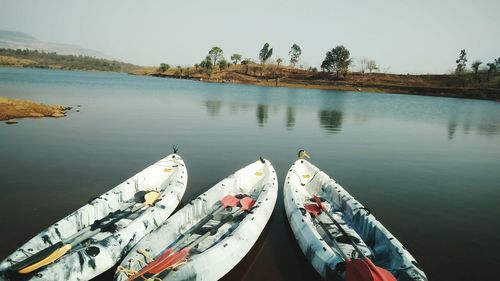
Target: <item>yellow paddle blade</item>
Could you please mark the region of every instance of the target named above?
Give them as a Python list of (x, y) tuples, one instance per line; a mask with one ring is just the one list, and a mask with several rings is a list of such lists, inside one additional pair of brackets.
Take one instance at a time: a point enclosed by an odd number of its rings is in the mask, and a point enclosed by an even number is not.
[(152, 205), (159, 199), (160, 195), (160, 193), (156, 191), (151, 191), (144, 195), (145, 200), (144, 204), (147, 205), (151, 206)]
[(20, 270), (18, 272), (22, 274), (30, 273), (31, 272), (49, 264), (52, 263), (61, 257), (69, 251), (70, 251), (72, 247), (70, 244), (67, 244), (62, 247), (56, 250), (51, 254), (45, 258)]

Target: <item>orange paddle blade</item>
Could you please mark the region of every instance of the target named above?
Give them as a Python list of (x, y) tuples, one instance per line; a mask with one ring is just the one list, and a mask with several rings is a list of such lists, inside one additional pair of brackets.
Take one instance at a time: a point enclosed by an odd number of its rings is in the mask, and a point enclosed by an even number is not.
[(346, 281), (397, 281), (395, 277), (391, 273), (385, 269), (377, 266), (372, 263), (372, 261), (367, 258), (363, 259), (352, 259), (346, 262)]
[(318, 216), (321, 212), (322, 211), (318, 205), (314, 204), (308, 204), (304, 206), (305, 210), (314, 218)]
[(151, 262), (144, 267), (138, 272), (132, 276), (127, 279), (127, 281), (130, 281), (138, 278), (147, 273), (151, 270), (153, 269), (160, 263), (166, 259), (172, 254), (173, 251), (174, 250), (170, 248), (161, 255)]
[(227, 195), (221, 199), (221, 202), (224, 208), (226, 208), (230, 206), (233, 207), (237, 206), (239, 202), (239, 199), (231, 195)]
[(181, 261), (187, 256), (189, 252), (189, 248), (185, 246), (185, 248), (178, 252), (171, 255), (167, 258), (161, 262), (156, 265), (158, 266), (156, 266), (149, 271), (150, 273), (157, 274), (162, 272), (175, 265)]
[(255, 199), (254, 201), (251, 197), (246, 197), (240, 200), (241, 207), (241, 210), (248, 211), (252, 208), (255, 203)]

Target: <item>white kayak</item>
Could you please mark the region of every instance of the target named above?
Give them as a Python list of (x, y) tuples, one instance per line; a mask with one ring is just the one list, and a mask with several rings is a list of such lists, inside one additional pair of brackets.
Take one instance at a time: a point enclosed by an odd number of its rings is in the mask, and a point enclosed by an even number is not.
[[(224, 179), (179, 210), (160, 227), (142, 239), (140, 243), (126, 256), (118, 268), (115, 276), (116, 280), (141, 280), (151, 278), (147, 280), (218, 280), (231, 270), (250, 250), (266, 225), (273, 211), (277, 196), (278, 186), (275, 170), (269, 161), (261, 159), (241, 169)], [(229, 197), (235, 201), (226, 208), (220, 204)], [(243, 211), (246, 200), (254, 202), (247, 211)], [(169, 263), (163, 262), (177, 255), (181, 258)], [(157, 266), (154, 270), (148, 271), (155, 262)], [(145, 275), (139, 275), (143, 270)]]
[(104, 194), (92, 200), (87, 204), (43, 231), (18, 249), (0, 264), (0, 279), (47, 280), (88, 280), (114, 266), (140, 239), (160, 225), (168, 218), (178, 205), (185, 191), (187, 182), (187, 173), (185, 165), (181, 157), (175, 153), (162, 159), (138, 173)]
[(369, 258), (376, 266), (388, 271), (398, 280), (408, 280), (423, 281), (427, 279), (424, 273), (410, 253), (405, 248), (367, 209), (330, 177), (306, 160), (300, 158), (292, 165), (286, 177), (284, 187), (284, 203), (286, 212), (291, 228), (302, 251), (308, 260), (320, 275), (327, 280), (343, 280), (345, 276), (345, 262), (342, 252), (351, 260), (363, 258), (323, 210), (316, 218), (310, 210), (312, 205), (319, 206), (313, 198), (315, 194), (321, 200), (324, 207), (360, 250), (361, 254)]

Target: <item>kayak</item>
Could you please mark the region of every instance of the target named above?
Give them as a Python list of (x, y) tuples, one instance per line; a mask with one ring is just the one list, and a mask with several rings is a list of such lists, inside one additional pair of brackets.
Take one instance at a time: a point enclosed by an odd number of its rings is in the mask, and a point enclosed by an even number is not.
[(278, 187), (276, 174), (271, 162), (261, 159), (239, 170), (221, 181), (207, 191), (191, 201), (167, 220), (164, 224), (141, 240), (122, 261), (115, 274), (115, 280), (218, 280), (231, 270), (250, 250), (257, 240), (267, 223), (273, 211), (277, 196)]
[(143, 237), (165, 221), (175, 209), (179, 203), (185, 191), (187, 182), (187, 173), (185, 165), (181, 157), (176, 154), (171, 154), (148, 167), (102, 195), (92, 199), (85, 205), (41, 232), (22, 246), (0, 263), (0, 280), (16, 280), (20, 278), (24, 280), (87, 280), (92, 278), (112, 267)]
[[(318, 273), (326, 280), (345, 280), (346, 271), (382, 271), (390, 277), (383, 279), (353, 279), (357, 280), (428, 280), (416, 261), (406, 249), (368, 210), (335, 181), (308, 161), (304, 159), (299, 159), (292, 165), (287, 174), (284, 186), (284, 201), (285, 209), (290, 226), (303, 253)], [(367, 266), (365, 259), (372, 264)]]

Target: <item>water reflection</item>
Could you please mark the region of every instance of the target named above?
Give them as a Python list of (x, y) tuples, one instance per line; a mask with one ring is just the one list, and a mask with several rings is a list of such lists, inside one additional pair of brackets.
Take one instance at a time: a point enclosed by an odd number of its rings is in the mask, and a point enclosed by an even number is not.
[(258, 104), (257, 107), (256, 113), (258, 124), (262, 128), (267, 121), (268, 117), (268, 105), (262, 104)]
[(318, 113), (320, 123), (321, 127), (325, 129), (327, 132), (334, 133), (339, 133), (341, 130), (343, 117), (343, 113), (341, 111), (333, 110), (320, 110)]
[(286, 125), (287, 129), (292, 129), (295, 124), (295, 107), (292, 107), (288, 106), (286, 110)]
[(207, 110), (207, 112), (210, 117), (214, 117), (218, 115), (222, 106), (222, 101), (216, 100), (207, 100), (209, 101), (205, 101), (204, 104)]
[(371, 103), (363, 101), (357, 96), (351, 100), (343, 96), (337, 96), (329, 94), (322, 94), (306, 100), (294, 94), (285, 96), (281, 101), (263, 98), (259, 101), (241, 101), (218, 99), (203, 100), (202, 104), (208, 116), (213, 117), (220, 115), (224, 106), (228, 106), (228, 115), (235, 115), (241, 112), (246, 115), (253, 113), (258, 127), (265, 127), (274, 118), (281, 119), (285, 129), (292, 130), (303, 118), (307, 119), (307, 115), (297, 119), (298, 108), (305, 108), (307, 113), (311, 109), (315, 112), (319, 127), (328, 133), (337, 134), (342, 131), (345, 122), (349, 118), (358, 126), (370, 126), (370, 121), (374, 118), (380, 117), (401, 120), (411, 120), (411, 122), (434, 122), (434, 124), (442, 124), (445, 130), (444, 132), (449, 140), (453, 140), (459, 136), (472, 134), (479, 135), (491, 136), (500, 134), (500, 125), (498, 112), (469, 104), (467, 100), (461, 100), (448, 104), (419, 103), (398, 101), (389, 103), (377, 101)]
[(454, 122), (449, 122), (448, 125), (448, 139), (453, 139), (456, 131), (457, 124)]
[(460, 131), (464, 135), (469, 135), (470, 133), (475, 131), (477, 135), (482, 135), (491, 136), (500, 134), (500, 120), (493, 114), (494, 112), (477, 107), (468, 105), (463, 101), (457, 101), (449, 107), (447, 111), (442, 112), (447, 115), (447, 132), (449, 140), (453, 140)]

